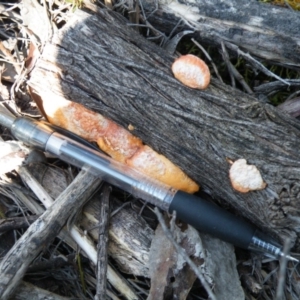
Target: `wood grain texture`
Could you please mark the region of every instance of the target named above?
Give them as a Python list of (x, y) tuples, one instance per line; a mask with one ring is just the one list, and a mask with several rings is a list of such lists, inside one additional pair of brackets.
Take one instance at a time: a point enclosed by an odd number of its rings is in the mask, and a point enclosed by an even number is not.
[(172, 1), (159, 0), (157, 6), (155, 1), (147, 0), (142, 0), (141, 5), (143, 6), (146, 18), (156, 28), (169, 35), (181, 19), (182, 21), (176, 31), (181, 31), (185, 29), (194, 29), (196, 38), (207, 45), (216, 45), (220, 46), (221, 41), (229, 42), (239, 47), (244, 51), (248, 52), (252, 55), (272, 64), (276, 63), (282, 65), (299, 69), (300, 65), (300, 33), (298, 29), (300, 25), (300, 12), (260, 2), (253, 0), (220, 0), (198, 1), (190, 0)]
[[(116, 213), (110, 217), (110, 222), (108, 242), (108, 254), (118, 265), (121, 271), (128, 274), (133, 274), (137, 276), (149, 277), (149, 251), (154, 232), (142, 216), (138, 214), (129, 206), (125, 206)], [(98, 200), (95, 196), (92, 200), (87, 203), (83, 209), (83, 217), (80, 223), (85, 230), (92, 228), (89, 232), (94, 241), (98, 241), (99, 237), (99, 227), (95, 228), (101, 219)], [(120, 201), (113, 198), (109, 207), (113, 207), (112, 211), (117, 210), (121, 205)]]
[(107, 277), (108, 255), (108, 242), (109, 220), (109, 213), (110, 215), (109, 202), (111, 187), (107, 185), (103, 189), (101, 194), (100, 207), (99, 230), (97, 249), (97, 277), (96, 294), (94, 298), (96, 300), (106, 299), (107, 287), (107, 283), (106, 279)]
[[(209, 194), (223, 205), (227, 203), (238, 213), (248, 218), (257, 225), (282, 239), (288, 235), (294, 243), (300, 232), (299, 205), (300, 179), (300, 123), (271, 106), (260, 102), (253, 98), (213, 79), (207, 90), (201, 91), (187, 88), (174, 79), (170, 67), (175, 58), (156, 45), (149, 42), (126, 25), (126, 20), (117, 14), (102, 10), (99, 15), (90, 15), (82, 11), (77, 11), (69, 24), (46, 44), (43, 53), (31, 75), (29, 84), (39, 94), (51, 93), (54, 97), (58, 95), (81, 104), (112, 119), (126, 128), (131, 124), (135, 128), (132, 132), (146, 143), (178, 165)], [(267, 186), (265, 190), (244, 194), (232, 190), (228, 175), (230, 165), (227, 158), (233, 160), (244, 158), (259, 169)]]

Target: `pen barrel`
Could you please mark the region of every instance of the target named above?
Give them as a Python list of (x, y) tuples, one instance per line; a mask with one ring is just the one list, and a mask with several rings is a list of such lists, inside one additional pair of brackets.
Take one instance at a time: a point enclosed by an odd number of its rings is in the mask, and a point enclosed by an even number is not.
[(201, 232), (210, 234), (220, 239), (228, 242), (240, 248), (248, 249), (256, 230), (256, 228), (243, 220), (211, 203), (199, 197), (194, 196), (181, 191), (178, 191), (175, 195), (170, 205), (169, 212), (171, 213), (176, 210), (177, 218), (191, 225)]
[(80, 168), (88, 166), (90, 172), (97, 176), (101, 177), (105, 181), (115, 186), (120, 188), (138, 198), (140, 198), (153, 204), (167, 211), (172, 200), (177, 190), (156, 180), (149, 177), (122, 163), (118, 162), (103, 154), (87, 147), (56, 132), (47, 140), (46, 151), (56, 156), (62, 160)]
[(24, 142), (24, 143), (34, 147), (40, 150), (44, 151), (48, 140), (54, 131), (51, 128), (45, 124), (40, 123), (24, 117), (20, 117), (15, 119), (11, 126), (11, 131), (14, 136), (19, 140)]

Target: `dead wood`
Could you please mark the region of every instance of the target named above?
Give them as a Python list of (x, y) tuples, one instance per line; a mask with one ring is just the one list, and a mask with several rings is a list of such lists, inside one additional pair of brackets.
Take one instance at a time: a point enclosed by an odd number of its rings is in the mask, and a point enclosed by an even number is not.
[(21, 217), (17, 217), (2, 219), (0, 219), (0, 233), (2, 233), (8, 231), (14, 230), (22, 228), (26, 228), (30, 226), (39, 216), (33, 215), (34, 216)]
[(57, 300), (73, 300), (74, 298), (63, 297), (59, 295), (46, 290), (35, 286), (27, 282), (22, 281), (18, 287), (15, 295), (10, 298), (10, 300), (29, 300), (27, 299), (36, 300), (54, 299)]
[[(120, 202), (113, 198), (110, 205), (115, 207), (114, 214), (110, 218), (108, 252), (109, 256), (113, 258), (118, 264), (120, 271), (137, 276), (149, 277), (149, 254), (151, 242), (154, 234), (147, 222), (130, 207), (126, 206), (120, 208)], [(100, 213), (98, 199), (95, 197), (88, 202), (83, 209), (83, 217), (80, 223), (83, 228), (88, 232), (95, 241), (97, 241), (99, 237), (99, 230), (98, 226), (100, 218)]]
[[(41, 164), (34, 164), (30, 166), (39, 180), (36, 180), (27, 169), (26, 167), (20, 167), (18, 171), (23, 180), (32, 190), (39, 199), (48, 209), (53, 206), (53, 201), (49, 194), (44, 190), (47, 188), (52, 196), (62, 193), (62, 195), (66, 193), (66, 191), (72, 189), (72, 185), (64, 188), (65, 183), (65, 179), (64, 171), (47, 167)], [(97, 250), (92, 240), (75, 225), (71, 226), (70, 221), (59, 233), (58, 237), (76, 251), (80, 247), (84, 254), (89, 258), (93, 265), (97, 265)], [(111, 284), (113, 286), (127, 299), (136, 299), (138, 298), (122, 276), (119, 274), (109, 265), (107, 268), (107, 277)], [(73, 206), (73, 215), (77, 215), (79, 207), (80, 209), (83, 202), (79, 201), (78, 206)], [(61, 185), (55, 186), (58, 178), (61, 180)], [(77, 184), (78, 175), (73, 183), (73, 184)], [(38, 181), (43, 182), (44, 188)], [(55, 176), (57, 180), (51, 180)], [(89, 186), (85, 186), (86, 189), (89, 189)], [(93, 194), (94, 198), (97, 196)], [(98, 218), (96, 221), (98, 225)]]
[(110, 191), (112, 189), (108, 186), (104, 186), (101, 196), (100, 207), (99, 230), (99, 235), (97, 249), (97, 283), (96, 294), (94, 299), (97, 300), (105, 299), (106, 295), (106, 288), (107, 284), (106, 283), (108, 259), (108, 238), (109, 216), (109, 205)]
[[(153, 236), (153, 231), (146, 221), (130, 207), (130, 201), (123, 204), (114, 197), (110, 201), (110, 206), (112, 209), (112, 214), (110, 218), (108, 249), (108, 253), (117, 263), (122, 272), (139, 276), (149, 277), (149, 256), (148, 254)], [(38, 163), (39, 164), (30, 164), (27, 168), (29, 171), (40, 184), (44, 190), (48, 192), (50, 197), (55, 198), (67, 188), (68, 184), (64, 170)], [(82, 216), (80, 219), (79, 224), (97, 244), (99, 237), (99, 223), (102, 219), (100, 211), (99, 196), (97, 192), (92, 198), (82, 209)], [(63, 235), (64, 230), (61, 230), (59, 237), (74, 249), (78, 248), (70, 243), (70, 237)], [(25, 178), (24, 168), (21, 168), (23, 172), (19, 172), (23, 180), (29, 185), (29, 180)], [(46, 198), (45, 194), (41, 194), (38, 198)], [(30, 186), (31, 190), (36, 190), (37, 188)], [(132, 243), (133, 239), (136, 242)]]
[(52, 258), (48, 260), (35, 262), (29, 266), (26, 273), (31, 273), (48, 270), (48, 269), (53, 270), (62, 268), (63, 266), (70, 265), (74, 264), (74, 263), (76, 260), (76, 255), (74, 254), (69, 254), (69, 255), (62, 257), (58, 257)]
[(14, 292), (26, 271), (27, 268), (33, 260), (58, 234), (73, 211), (77, 209), (87, 200), (97, 187), (99, 185), (100, 179), (88, 174), (86, 170), (80, 173), (69, 187), (61, 194), (52, 206), (48, 208), (44, 214), (36, 221), (35, 221), (15, 244), (2, 260), (0, 264), (0, 295), (1, 299), (8, 299), (10, 295)]
[[(287, 236), (291, 237), (293, 244), (300, 233), (298, 203), (300, 168), (299, 140), (300, 132), (300, 123), (267, 104), (261, 103), (254, 98), (214, 80), (206, 91), (193, 90), (181, 85), (172, 75), (170, 68), (174, 58), (164, 50), (147, 41), (126, 25), (127, 21), (118, 15), (107, 11), (101, 11), (99, 15), (90, 15), (81, 11), (77, 11), (71, 21), (45, 45), (44, 52), (31, 75), (30, 84), (39, 94), (52, 93), (80, 103), (91, 109), (111, 118), (126, 128), (130, 123), (134, 128), (132, 133), (177, 164), (189, 175), (201, 185), (203, 190), (222, 203), (229, 203), (236, 211), (264, 229), (283, 239)], [(228, 178), (229, 164), (227, 158), (233, 160), (244, 158), (250, 163), (257, 166), (268, 185), (265, 190), (244, 194), (234, 192)]]
[(144, 18), (158, 29), (167, 35), (174, 32), (175, 25), (177, 27), (177, 32), (186, 29), (195, 29), (195, 38), (208, 45), (220, 46), (221, 42), (228, 42), (237, 46), (244, 51), (265, 61), (299, 69), (300, 65), (299, 47), (300, 41), (300, 34), (299, 29), (300, 23), (299, 12), (259, 2), (255, 0), (221, 0), (199, 1), (186, 0), (180, 1), (170, 1), (160, 0), (156, 1), (146, 0), (142, 0), (141, 3), (144, 13)]

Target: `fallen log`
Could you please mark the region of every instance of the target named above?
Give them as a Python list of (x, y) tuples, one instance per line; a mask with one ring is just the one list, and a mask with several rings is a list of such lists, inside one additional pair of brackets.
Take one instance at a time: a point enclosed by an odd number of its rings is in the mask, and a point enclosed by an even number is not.
[[(299, 17), (299, 12), (268, 4), (253, 0), (227, 0), (197, 1), (187, 0), (179, 1), (168, 1), (160, 0), (156, 1), (142, 0), (141, 4), (143, 8), (144, 16), (143, 21), (147, 20), (151, 24), (158, 30), (160, 30), (167, 35), (174, 34), (174, 28), (177, 26), (175, 33), (186, 29), (191, 29), (195, 31), (194, 36), (205, 44), (210, 46), (214, 45), (220, 47), (221, 41), (237, 46), (240, 49), (271, 64), (277, 64), (292, 68), (299, 69), (300, 65), (299, 47), (300, 41), (300, 34), (298, 29), (300, 24)], [(124, 8), (129, 1), (122, 1)]]
[[(262, 228), (283, 240), (289, 236), (294, 244), (300, 233), (298, 202), (300, 171), (300, 156), (299, 151), (300, 123), (271, 106), (260, 102), (255, 98), (223, 84), (216, 80), (212, 80), (211, 85), (204, 91), (195, 90), (185, 87), (173, 78), (170, 67), (174, 59), (172, 55), (145, 39), (128, 26), (126, 20), (121, 16), (112, 12), (101, 10), (98, 15), (93, 15), (77, 10), (70, 22), (45, 45), (43, 53), (31, 74), (29, 84), (41, 98), (62, 97), (82, 104), (88, 108), (110, 118), (126, 128), (130, 125), (133, 134), (178, 165), (210, 195), (222, 205), (230, 205), (234, 210)], [(268, 187), (260, 191), (245, 193), (240, 193), (232, 189), (228, 174), (230, 166), (228, 160), (234, 160), (244, 158), (259, 169)]]

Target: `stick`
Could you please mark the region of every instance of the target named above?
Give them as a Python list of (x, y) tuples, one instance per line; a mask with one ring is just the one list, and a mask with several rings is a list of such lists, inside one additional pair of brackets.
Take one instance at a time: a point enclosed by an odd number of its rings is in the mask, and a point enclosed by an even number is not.
[(214, 70), (216, 75), (221, 82), (223, 83), (223, 80), (219, 73), (217, 68), (211, 57), (201, 44), (197, 42), (193, 37), (192, 39), (191, 39), (194, 44), (202, 51), (211, 64)]
[(26, 272), (27, 273), (32, 273), (47, 270), (47, 269), (52, 270), (59, 269), (63, 267), (64, 266), (73, 264), (76, 258), (76, 255), (74, 254), (70, 254), (66, 256), (63, 256), (55, 257), (45, 261), (40, 261), (36, 262), (29, 267)]
[(276, 291), (276, 295), (275, 299), (278, 300), (285, 299), (283, 298), (284, 294), (284, 291), (286, 275), (287, 265), (287, 259), (286, 255), (289, 253), (291, 241), (288, 237), (285, 241), (283, 251), (284, 255), (281, 257), (280, 261), (280, 265), (278, 277), (278, 282)]
[[(236, 80), (237, 79), (246, 91), (247, 93), (252, 94), (254, 93), (245, 81), (243, 77), (238, 71), (232, 64), (229, 59), (229, 56), (226, 49), (224, 44), (222, 40), (221, 45), (222, 51), (221, 53), (224, 60), (226, 64), (231, 77), (233, 76)], [(235, 88), (235, 85), (234, 86)]]
[(249, 53), (246, 53), (243, 51), (237, 46), (231, 43), (227, 42), (225, 42), (226, 47), (227, 47), (232, 50), (237, 52), (238, 55), (241, 56), (247, 61), (254, 67), (258, 70), (262, 72), (266, 75), (274, 78), (280, 81), (284, 84), (288, 86), (289, 86), (289, 84), (287, 80), (283, 79), (279, 76), (278, 76), (269, 70), (261, 63), (257, 60), (252, 57)]
[(40, 216), (32, 215), (34, 216), (18, 217), (2, 219), (0, 221), (0, 233), (17, 229), (23, 228), (27, 228)]
[(108, 255), (108, 238), (109, 216), (109, 202), (110, 190), (111, 190), (109, 186), (105, 186), (102, 195), (100, 204), (101, 206), (100, 215), (99, 236), (97, 250), (97, 255), (98, 259), (97, 264), (97, 287), (96, 291), (95, 300), (101, 300), (106, 299), (107, 290), (106, 289), (107, 268), (108, 262), (107, 263)]

